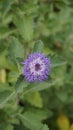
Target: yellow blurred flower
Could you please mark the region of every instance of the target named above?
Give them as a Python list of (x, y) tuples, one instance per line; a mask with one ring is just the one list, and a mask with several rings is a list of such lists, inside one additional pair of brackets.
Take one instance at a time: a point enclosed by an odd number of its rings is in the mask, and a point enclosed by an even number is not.
[(0, 82), (5, 83), (6, 81), (6, 73), (5, 69), (1, 69), (3, 70), (0, 70)]

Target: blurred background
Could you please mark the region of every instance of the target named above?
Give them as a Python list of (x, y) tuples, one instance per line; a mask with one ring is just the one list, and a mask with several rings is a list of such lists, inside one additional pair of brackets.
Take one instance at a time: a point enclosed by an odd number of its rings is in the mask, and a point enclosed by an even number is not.
[[(73, 1), (71, 0), (0, 0), (0, 130), (73, 130)], [(37, 51), (42, 52), (46, 54), (50, 58), (52, 66), (50, 75), (47, 81), (40, 83), (27, 83), (24, 79), (22, 75), (22, 66), (21, 62), (27, 58), (28, 54), (32, 53)]]

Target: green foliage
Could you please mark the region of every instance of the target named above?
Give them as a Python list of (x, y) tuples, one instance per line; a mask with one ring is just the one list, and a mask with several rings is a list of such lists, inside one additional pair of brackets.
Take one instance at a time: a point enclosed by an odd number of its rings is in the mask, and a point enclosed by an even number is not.
[[(42, 108), (43, 104), (43, 101), (40, 93), (38, 92), (33, 92), (35, 93), (27, 94), (26, 97), (26, 101), (30, 103), (32, 105), (39, 108)], [(33, 99), (33, 100), (32, 101), (32, 99)]]
[[(73, 1), (69, 0), (11, 0), (0, 0), (0, 130), (57, 130), (61, 129), (61, 130), (65, 129), (63, 124), (67, 124), (69, 130), (73, 128)], [(51, 71), (48, 80), (42, 83), (27, 83), (22, 75), (22, 66), (23, 68), (22, 62), (27, 58), (28, 54), (34, 52), (39, 52), (44, 53), (50, 58), (51, 62)]]
[(43, 52), (44, 46), (43, 42), (39, 40), (39, 41), (36, 42), (34, 46), (34, 50), (33, 48), (34, 52)]
[(26, 81), (25, 82), (23, 76), (20, 76), (17, 81), (15, 85), (15, 89), (17, 93), (18, 93), (22, 92), (24, 88), (28, 86), (29, 82), (28, 84)]
[(5, 130), (13, 130), (13, 126), (8, 124), (3, 123), (3, 124), (0, 125), (0, 129)]

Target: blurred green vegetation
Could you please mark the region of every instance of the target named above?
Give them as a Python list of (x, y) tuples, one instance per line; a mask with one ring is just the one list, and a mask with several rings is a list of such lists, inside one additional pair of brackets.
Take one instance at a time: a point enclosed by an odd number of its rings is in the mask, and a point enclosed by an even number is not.
[[(0, 0), (0, 130), (73, 130), (73, 1), (71, 0)], [(50, 76), (48, 80), (42, 83), (27, 83), (24, 79), (22, 75), (22, 66), (21, 62), (26, 59), (29, 53), (35, 52), (36, 51), (43, 52), (50, 58), (51, 62), (51, 72)]]

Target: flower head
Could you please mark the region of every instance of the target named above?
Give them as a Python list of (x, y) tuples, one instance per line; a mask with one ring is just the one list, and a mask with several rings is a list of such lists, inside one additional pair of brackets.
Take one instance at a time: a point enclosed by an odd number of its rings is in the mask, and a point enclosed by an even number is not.
[(43, 81), (47, 79), (48, 79), (48, 75), (50, 74), (50, 67), (51, 63), (50, 65), (50, 59), (45, 56), (45, 54), (40, 53), (36, 52), (34, 53), (29, 55), (27, 59), (23, 62), (24, 66), (23, 67), (23, 74), (26, 80), (26, 81), (30, 82), (34, 82)]

